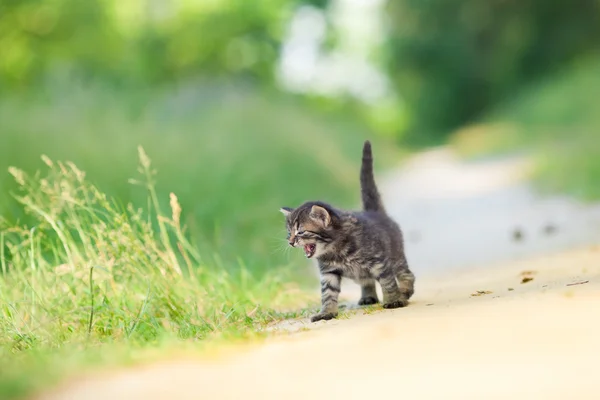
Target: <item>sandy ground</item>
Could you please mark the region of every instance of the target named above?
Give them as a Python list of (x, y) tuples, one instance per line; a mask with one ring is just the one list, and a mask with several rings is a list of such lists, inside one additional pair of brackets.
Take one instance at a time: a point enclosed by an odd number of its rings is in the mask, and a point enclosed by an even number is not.
[[(472, 165), (460, 164), (447, 150), (423, 154), (395, 175), (387, 177), (384, 192), (390, 213), (398, 218), (407, 231), (409, 259), (418, 277), (414, 301), (406, 308), (364, 314), (361, 310), (349, 318), (311, 324), (299, 319), (274, 328), (285, 332), (258, 346), (241, 348), (216, 358), (173, 360), (127, 371), (80, 377), (36, 398), (41, 400), (94, 399), (291, 399), (372, 398), (385, 397), (415, 399), (597, 399), (600, 395), (600, 369), (597, 365), (600, 352), (600, 248), (593, 245), (598, 242), (598, 207), (585, 207), (566, 199), (545, 199), (535, 196), (523, 179), (528, 164), (521, 159)], [(356, 287), (343, 283), (345, 299), (356, 302)], [(513, 241), (511, 234), (516, 222), (526, 232), (522, 241)], [(551, 234), (539, 234), (548, 221), (558, 228)]]
[[(39, 398), (44, 400), (167, 399), (333, 399), (396, 398), (421, 399), (597, 399), (600, 388), (600, 369), (597, 364), (600, 351), (600, 250), (584, 249), (509, 264), (486, 271), (467, 272), (423, 281), (412, 305), (406, 308), (317, 324), (314, 330), (272, 338), (267, 344), (214, 360), (183, 360), (157, 364), (123, 373), (109, 374), (79, 379)], [(534, 271), (533, 280), (522, 284), (523, 271)], [(474, 296), (479, 291), (491, 293)]]

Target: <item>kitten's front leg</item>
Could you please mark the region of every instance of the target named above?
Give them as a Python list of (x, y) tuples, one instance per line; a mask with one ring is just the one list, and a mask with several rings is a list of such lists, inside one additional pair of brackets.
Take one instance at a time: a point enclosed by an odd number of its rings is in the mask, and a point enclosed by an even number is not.
[(408, 299), (406, 295), (401, 292), (392, 269), (384, 266), (375, 272), (380, 273), (375, 277), (382, 287), (383, 297), (383, 308), (390, 309), (404, 307), (408, 304)]
[(341, 288), (341, 275), (334, 273), (322, 273), (321, 278), (321, 291), (322, 307), (319, 313), (311, 317), (311, 322), (316, 322), (322, 320), (329, 320), (338, 316), (338, 299)]

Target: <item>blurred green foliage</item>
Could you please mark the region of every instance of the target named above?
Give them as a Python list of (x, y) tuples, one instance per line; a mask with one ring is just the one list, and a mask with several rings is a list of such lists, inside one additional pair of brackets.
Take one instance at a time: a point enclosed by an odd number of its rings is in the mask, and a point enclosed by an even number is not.
[(388, 2), (390, 33), (388, 39), (386, 65), (398, 91), (405, 98), (411, 119), (408, 138), (422, 142), (429, 142), (447, 134), (453, 129), (476, 118), (496, 104), (512, 96), (514, 91), (526, 83), (565, 65), (578, 57), (597, 51), (600, 40), (600, 2), (596, 0), (552, 1), (540, 0), (493, 0), (489, 1), (467, 0), (397, 0)]
[(505, 102), (486, 114), (479, 123), (459, 130), (452, 136), (451, 141), (455, 148), (464, 155), (470, 157), (486, 156), (490, 154), (512, 152), (516, 149), (525, 150), (536, 159), (535, 177), (541, 189), (553, 192), (568, 193), (582, 199), (595, 200), (600, 198), (600, 187), (597, 183), (600, 179), (600, 144), (598, 140), (600, 132), (600, 113), (598, 113), (597, 98), (600, 91), (600, 57), (596, 56), (582, 60), (525, 88), (511, 100)]
[(170, 1), (150, 0), (4, 0), (0, 5), (0, 82), (3, 87), (26, 87), (36, 84), (52, 70), (65, 69), (82, 77), (100, 77), (120, 83), (154, 84), (194, 76), (249, 76), (266, 82), (270, 80), (285, 22), (294, 2), (289, 0), (259, 0), (250, 2), (243, 0)]
[[(0, 5), (0, 88), (9, 93), (16, 88), (30, 88), (65, 71), (80, 78), (102, 78), (105, 84), (150, 86), (193, 78), (249, 78), (264, 86), (272, 85), (274, 67), (289, 19), (297, 5), (309, 5), (324, 9), (333, 4), (327, 0), (123, 0), (3, 0)], [(398, 138), (418, 143), (437, 142), (455, 128), (476, 118), (509, 97), (523, 85), (597, 49), (600, 38), (600, 0), (577, 0), (566, 2), (495, 0), (482, 2), (473, 0), (396, 0), (387, 2), (386, 14), (388, 25), (387, 45), (377, 59), (389, 74), (395, 90), (404, 101), (402, 111), (377, 108), (386, 121), (392, 121)], [(381, 116), (373, 116), (372, 110), (364, 110), (363, 115), (369, 121), (375, 118), (374, 127), (389, 133), (387, 127), (379, 128)], [(400, 114), (403, 122), (396, 122)]]

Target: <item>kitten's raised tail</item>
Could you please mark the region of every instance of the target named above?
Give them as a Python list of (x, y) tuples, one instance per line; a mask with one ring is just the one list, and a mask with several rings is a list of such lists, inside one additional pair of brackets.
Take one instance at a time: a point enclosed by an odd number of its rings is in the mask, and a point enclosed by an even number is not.
[(361, 191), (363, 206), (364, 211), (375, 211), (385, 213), (385, 210), (382, 202), (375, 182), (373, 170), (373, 159), (370, 141), (365, 141), (363, 149), (361, 173), (360, 175)]

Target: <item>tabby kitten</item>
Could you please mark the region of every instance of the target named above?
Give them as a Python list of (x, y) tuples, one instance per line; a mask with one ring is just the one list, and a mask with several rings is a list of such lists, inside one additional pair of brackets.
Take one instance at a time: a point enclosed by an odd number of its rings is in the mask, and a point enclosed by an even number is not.
[(366, 141), (363, 148), (362, 164), (360, 176), (363, 211), (357, 212), (342, 211), (322, 202), (316, 201), (307, 202), (295, 209), (284, 207), (279, 210), (286, 216), (289, 246), (302, 247), (307, 258), (317, 258), (321, 280), (321, 295), (322, 307), (319, 313), (311, 317), (311, 321), (329, 320), (338, 316), (338, 298), (341, 288), (342, 277), (351, 279), (361, 285), (361, 296), (358, 305), (370, 305), (378, 302), (375, 281), (382, 286), (384, 308), (395, 308), (407, 306), (409, 298), (413, 295), (415, 277), (409, 269), (404, 250), (403, 236), (399, 227), (386, 213), (376, 186), (373, 173), (373, 161), (370, 142)]

